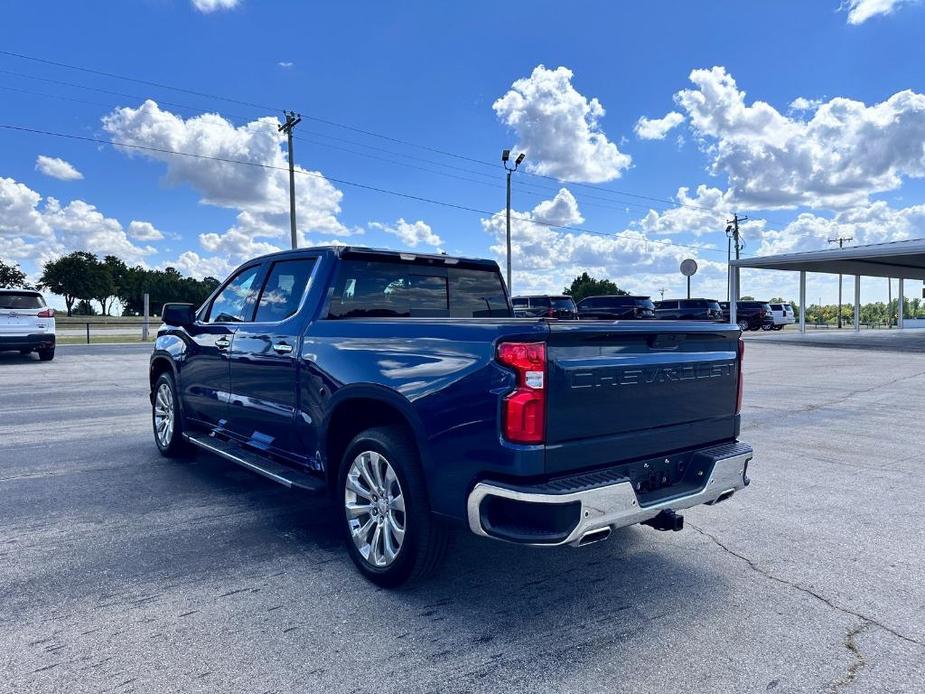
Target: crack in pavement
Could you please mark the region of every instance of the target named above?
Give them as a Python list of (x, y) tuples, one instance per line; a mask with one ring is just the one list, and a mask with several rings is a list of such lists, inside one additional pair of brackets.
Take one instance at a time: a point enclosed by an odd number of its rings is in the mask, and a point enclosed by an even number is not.
[(692, 523), (686, 523), (697, 532), (710, 540), (717, 546), (730, 555), (744, 562), (754, 571), (771, 580), (811, 596), (833, 609), (847, 615), (855, 617), (870, 625), (875, 626), (907, 642), (925, 649), (925, 643), (902, 633), (869, 616), (839, 605), (814, 590), (775, 575), (762, 568), (753, 560), (731, 549), (712, 534)]
[(859, 635), (868, 628), (873, 625), (873, 622), (865, 620), (859, 625), (851, 629), (846, 636), (843, 645), (854, 655), (854, 660), (849, 666), (844, 677), (837, 681), (831, 683), (829, 690), (832, 694), (837, 694), (841, 689), (845, 688), (855, 680), (858, 674), (867, 664), (864, 656), (856, 640)]

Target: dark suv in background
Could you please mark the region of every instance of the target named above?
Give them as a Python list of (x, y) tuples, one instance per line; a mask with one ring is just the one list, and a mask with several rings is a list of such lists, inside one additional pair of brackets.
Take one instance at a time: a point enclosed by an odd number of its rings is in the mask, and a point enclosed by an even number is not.
[(663, 300), (655, 302), (655, 318), (662, 320), (678, 320), (723, 322), (723, 312), (717, 300), (698, 298), (696, 299), (677, 299)]
[(535, 296), (520, 296), (512, 298), (512, 303), (515, 317), (548, 317), (562, 319), (574, 320), (578, 318), (578, 312), (575, 302), (571, 297), (567, 296), (533, 295)]
[(632, 319), (655, 319), (655, 307), (649, 296), (610, 295), (587, 297), (578, 302), (578, 315), (580, 319), (598, 319), (609, 320)]
[[(737, 323), (741, 330), (747, 330), (756, 331), (762, 329), (764, 325), (773, 326), (773, 315), (770, 306), (767, 302), (747, 300), (737, 302)], [(719, 302), (721, 308), (723, 312), (723, 321), (728, 323), (730, 319), (729, 302)]]

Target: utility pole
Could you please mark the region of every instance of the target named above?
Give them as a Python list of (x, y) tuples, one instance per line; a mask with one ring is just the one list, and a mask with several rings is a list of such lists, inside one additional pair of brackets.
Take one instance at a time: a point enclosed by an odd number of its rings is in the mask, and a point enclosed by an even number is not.
[(297, 240), (295, 198), (294, 159), (292, 130), (301, 120), (301, 116), (291, 111), (283, 112), (286, 117), (286, 122), (278, 127), (278, 132), (285, 132), (287, 136), (288, 150), (290, 194), (290, 215), (291, 237), (291, 246), (294, 250), (298, 244)]
[(735, 212), (733, 220), (727, 220), (727, 226), (725, 231), (727, 236), (727, 301), (731, 301), (731, 296), (730, 279), (731, 274), (728, 270), (731, 263), (732, 246), (734, 242), (736, 260), (740, 260), (740, 251), (744, 248), (744, 244), (741, 240), (741, 236), (739, 228), (739, 222), (743, 222), (748, 220), (748, 216), (739, 217)]
[(507, 173), (506, 176), (506, 246), (507, 253), (506, 276), (508, 291), (513, 296), (511, 273), (512, 275), (512, 255), (511, 232), (511, 179), (512, 173), (516, 171), (525, 158), (525, 154), (521, 152), (514, 162), (513, 166), (509, 166), (510, 154), (509, 148), (502, 151), (502, 162)]
[[(839, 272), (838, 312), (837, 317), (837, 328), (842, 329), (842, 293), (843, 275)], [(853, 240), (853, 237), (839, 237), (827, 240), (830, 243), (838, 243), (839, 248), (842, 248), (845, 241), (849, 241)]]
[(660, 293), (661, 300), (664, 300), (664, 295), (666, 290), (667, 289), (663, 287), (658, 290)]

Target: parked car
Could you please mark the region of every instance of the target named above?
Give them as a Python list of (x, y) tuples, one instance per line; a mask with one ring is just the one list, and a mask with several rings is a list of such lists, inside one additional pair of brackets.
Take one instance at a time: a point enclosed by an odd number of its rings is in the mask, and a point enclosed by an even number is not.
[[(768, 303), (759, 301), (747, 300), (737, 302), (737, 323), (739, 328), (743, 331), (749, 330), (754, 331), (760, 330), (765, 326), (773, 326), (773, 320), (771, 309)], [(718, 302), (723, 312), (723, 322), (730, 322), (730, 317), (729, 302)]]
[(697, 298), (693, 299), (679, 299), (661, 300), (655, 302), (655, 318), (663, 320), (679, 320), (723, 322), (723, 312), (716, 300)]
[(515, 317), (545, 317), (574, 320), (578, 318), (578, 312), (574, 300), (568, 296), (536, 295), (538, 296), (520, 296), (512, 298), (512, 303)]
[(582, 545), (606, 539), (614, 528), (643, 522), (660, 530), (681, 530), (680, 509), (723, 500), (747, 485), (752, 448), (738, 441), (743, 344), (734, 325), (630, 321), (607, 323), (515, 319), (496, 262), (344, 247), (323, 247), (280, 252), (243, 263), (198, 310), (189, 304), (165, 304), (149, 368), (154, 439), (163, 456), (178, 456), (191, 446), (209, 451), (282, 484), (332, 496), (349, 553), (361, 573), (380, 586), (395, 586), (433, 570), (444, 554), (450, 525), (455, 522), (480, 536), (533, 546)]
[(36, 351), (42, 361), (51, 361), (55, 356), (56, 338), (54, 310), (48, 308), (42, 295), (38, 291), (17, 289), (0, 289), (0, 351), (18, 350), (23, 356)]
[(586, 297), (577, 303), (579, 319), (615, 320), (632, 319), (655, 319), (655, 307), (649, 296), (611, 295)]
[(795, 314), (792, 306), (788, 303), (769, 303), (772, 315), (772, 325), (763, 324), (762, 328), (768, 330), (782, 330), (786, 325), (795, 324)]

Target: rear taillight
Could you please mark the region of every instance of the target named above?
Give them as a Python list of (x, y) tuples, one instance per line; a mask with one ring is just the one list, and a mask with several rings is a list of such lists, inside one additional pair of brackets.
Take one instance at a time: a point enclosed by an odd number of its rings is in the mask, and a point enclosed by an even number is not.
[(551, 306), (550, 308), (548, 308), (546, 313), (546, 317), (555, 317), (555, 312), (554, 310)]
[(745, 349), (745, 341), (740, 337), (738, 342), (737, 379), (737, 392), (735, 413), (739, 414), (741, 410), (743, 397), (743, 364)]
[(502, 431), (505, 439), (514, 443), (535, 444), (543, 443), (545, 439), (546, 369), (546, 347), (544, 343), (503, 342), (498, 345), (497, 358), (500, 363), (514, 370), (516, 374), (516, 389), (504, 398), (502, 408)]
[(54, 310), (50, 308), (47, 308), (37, 313), (37, 317), (42, 318), (53, 318), (55, 314), (54, 315)]

